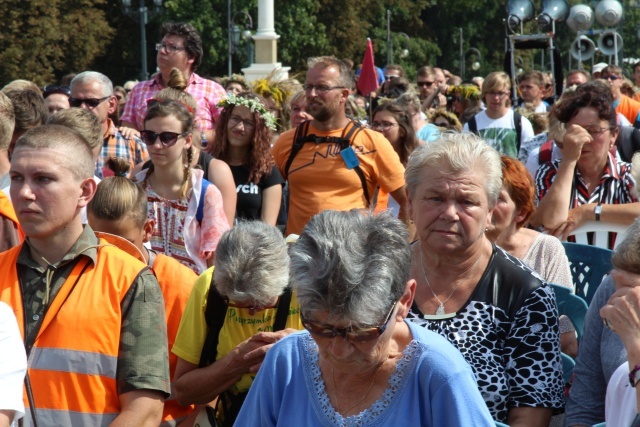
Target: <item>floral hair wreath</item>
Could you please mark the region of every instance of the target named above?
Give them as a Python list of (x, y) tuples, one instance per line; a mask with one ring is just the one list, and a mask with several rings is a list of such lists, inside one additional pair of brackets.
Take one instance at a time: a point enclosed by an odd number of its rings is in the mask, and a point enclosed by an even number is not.
[(218, 107), (225, 108), (235, 106), (243, 106), (249, 108), (253, 113), (258, 113), (265, 122), (266, 126), (273, 131), (276, 131), (276, 117), (258, 100), (239, 97), (234, 94), (230, 94), (218, 103)]

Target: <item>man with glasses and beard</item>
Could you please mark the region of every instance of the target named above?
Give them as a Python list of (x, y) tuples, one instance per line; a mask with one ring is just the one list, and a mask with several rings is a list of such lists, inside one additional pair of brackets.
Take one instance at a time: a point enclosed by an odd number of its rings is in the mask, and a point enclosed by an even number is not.
[(611, 90), (614, 102), (613, 103), (617, 113), (624, 115), (633, 125), (636, 128), (640, 128), (640, 102), (634, 100), (621, 93), (621, 87), (624, 80), (622, 69), (614, 65), (609, 65), (603, 69), (600, 78), (606, 81)]
[(103, 166), (110, 157), (121, 157), (127, 159), (132, 169), (136, 164), (146, 161), (149, 157), (145, 144), (135, 135), (125, 135), (117, 128), (109, 117), (116, 110), (118, 101), (113, 92), (113, 85), (108, 77), (100, 73), (92, 71), (85, 71), (74, 77), (70, 85), (71, 95), (69, 99), (70, 106), (88, 110), (96, 116), (102, 128), (104, 141), (101, 152), (96, 163), (95, 174), (98, 178), (103, 179)]
[(327, 56), (311, 58), (308, 63), (308, 70), (305, 83), (306, 110), (314, 119), (282, 134), (272, 148), (273, 157), (281, 173), (289, 182), (290, 200), (286, 234), (299, 234), (312, 216), (324, 210), (345, 210), (371, 207), (377, 186), (393, 196), (400, 206), (399, 218), (405, 218), (404, 168), (388, 140), (378, 132), (362, 128), (345, 116), (345, 105), (351, 84), (351, 79), (347, 65), (339, 59)]
[(158, 73), (151, 79), (137, 84), (129, 94), (121, 119), (124, 126), (138, 130), (144, 129), (144, 119), (147, 109), (146, 101), (154, 97), (157, 92), (166, 87), (172, 69), (176, 68), (183, 73), (188, 83), (184, 91), (193, 96), (197, 104), (195, 125), (202, 134), (202, 145), (206, 146), (208, 141), (213, 141), (215, 130), (215, 125), (221, 111), (217, 106), (218, 102), (226, 97), (226, 91), (222, 86), (195, 73), (201, 63), (203, 54), (202, 41), (199, 34), (191, 24), (183, 23), (164, 22), (161, 28), (161, 41), (156, 44)]

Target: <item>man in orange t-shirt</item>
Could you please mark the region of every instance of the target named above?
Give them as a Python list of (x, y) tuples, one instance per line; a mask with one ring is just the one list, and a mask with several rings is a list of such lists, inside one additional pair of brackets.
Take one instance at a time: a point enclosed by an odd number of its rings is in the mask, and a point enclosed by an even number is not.
[[(286, 230), (287, 234), (299, 234), (312, 216), (324, 210), (344, 210), (369, 207), (362, 182), (354, 167), (358, 163), (366, 182), (367, 194), (372, 198), (378, 186), (393, 196), (401, 206), (399, 217), (405, 219), (406, 194), (404, 188), (404, 168), (390, 143), (380, 133), (365, 129), (358, 132), (348, 148), (344, 149), (336, 142), (304, 144), (293, 160), (289, 168), (285, 170), (291, 152), (296, 130), (292, 129), (282, 134), (272, 148), (272, 155), (282, 175), (288, 179), (290, 195), (288, 218)], [(352, 80), (346, 64), (334, 57), (318, 57), (309, 59), (309, 66), (304, 87), (306, 98), (306, 111), (315, 118), (310, 122), (307, 134), (322, 137), (342, 137), (346, 127), (350, 126), (350, 119), (345, 116), (345, 106)]]

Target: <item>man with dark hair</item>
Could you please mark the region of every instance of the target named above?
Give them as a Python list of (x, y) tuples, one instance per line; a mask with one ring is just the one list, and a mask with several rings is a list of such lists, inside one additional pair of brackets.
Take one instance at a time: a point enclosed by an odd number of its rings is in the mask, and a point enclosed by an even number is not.
[(35, 92), (31, 90), (10, 90), (4, 93), (11, 101), (13, 105), (15, 117), (15, 125), (12, 138), (8, 150), (10, 156), (14, 146), (18, 138), (28, 130), (44, 124), (48, 116), (48, 111), (45, 105), (44, 99), (40, 92)]
[(26, 425), (156, 426), (160, 424), (164, 401), (169, 394), (168, 349), (163, 298), (156, 278), (145, 264), (97, 236), (90, 227), (82, 225), (81, 210), (91, 201), (96, 189), (93, 156), (85, 139), (75, 131), (60, 125), (45, 125), (30, 130), (17, 141), (11, 164), (11, 199), (26, 238), (22, 244), (0, 254), (3, 273), (0, 277), (0, 300), (11, 306), (16, 316), (28, 357), (28, 370), (24, 397)]
[(300, 234), (305, 225), (313, 215), (328, 209), (345, 210), (372, 207), (374, 192), (380, 187), (394, 198), (400, 206), (399, 218), (406, 218), (406, 195), (404, 189), (404, 168), (392, 146), (381, 133), (361, 127), (359, 123), (346, 117), (345, 104), (349, 95), (350, 74), (346, 64), (334, 57), (324, 56), (309, 59), (304, 89), (306, 98), (306, 110), (314, 119), (303, 123), (296, 128), (283, 133), (273, 145), (272, 152), (275, 162), (283, 176), (289, 180), (290, 201), (286, 234)]
[(201, 77), (195, 73), (201, 62), (203, 54), (202, 42), (200, 36), (192, 25), (187, 23), (181, 23), (165, 22), (161, 28), (161, 42), (156, 44), (157, 56), (157, 64), (160, 71), (153, 79), (138, 83), (129, 94), (121, 119), (124, 126), (139, 130), (144, 128), (144, 119), (147, 109), (146, 102), (162, 89), (166, 87), (172, 69), (176, 68), (183, 73), (188, 83), (184, 90), (193, 96), (198, 105), (195, 122), (203, 137), (203, 146), (208, 141), (212, 141), (215, 131), (215, 124), (220, 113), (217, 103), (227, 95), (222, 86), (212, 81)]

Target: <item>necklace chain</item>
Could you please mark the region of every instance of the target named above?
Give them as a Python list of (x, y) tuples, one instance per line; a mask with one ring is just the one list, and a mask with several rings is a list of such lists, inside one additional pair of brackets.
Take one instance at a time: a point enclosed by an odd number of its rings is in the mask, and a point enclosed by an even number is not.
[[(455, 293), (461, 284), (462, 282), (460, 281), (449, 295), (444, 301), (441, 301), (433, 290), (427, 277), (424, 267), (424, 258), (421, 244), (419, 243), (420, 254), (420, 264), (424, 279), (430, 291), (436, 300), (438, 301), (439, 305), (436, 311), (436, 315), (446, 315), (444, 305)], [(469, 273), (473, 272), (478, 264), (481, 257), (478, 258), (470, 270)]]
[[(374, 384), (378, 374), (381, 370), (386, 361), (386, 360), (380, 364), (376, 370), (374, 375), (366, 391), (363, 396), (358, 402), (347, 409), (342, 414), (348, 414), (352, 410), (360, 405), (365, 399), (368, 395), (372, 388)], [(337, 385), (335, 379), (333, 366), (331, 369), (332, 378), (334, 389), (334, 394), (335, 404), (338, 404)]]

